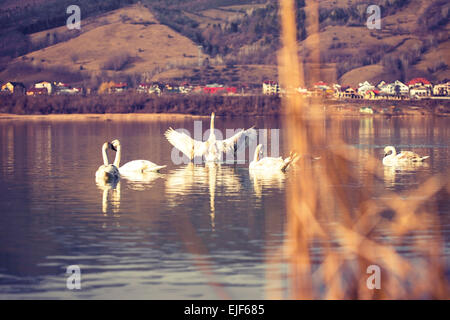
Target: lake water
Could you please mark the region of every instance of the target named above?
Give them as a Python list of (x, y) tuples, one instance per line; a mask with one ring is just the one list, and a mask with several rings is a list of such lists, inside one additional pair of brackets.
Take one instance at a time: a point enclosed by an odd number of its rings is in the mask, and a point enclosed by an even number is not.
[[(289, 282), (272, 282), (270, 274), (274, 266), (271, 254), (283, 245), (286, 219), (285, 186), (293, 176), (289, 174), (268, 181), (249, 176), (248, 163), (214, 166), (173, 165), (171, 158), (172, 147), (162, 134), (170, 127), (194, 130), (194, 118), (187, 117), (147, 121), (96, 118), (81, 121), (19, 120), (8, 119), (0, 120), (0, 299), (103, 299), (265, 299), (268, 291), (288, 292)], [(414, 170), (384, 170), (384, 183), (381, 188), (398, 191), (413, 189), (433, 174), (446, 172), (450, 162), (450, 118), (415, 118), (393, 119), (364, 117), (338, 119), (344, 140), (359, 150), (357, 157), (363, 161), (368, 154), (382, 159), (384, 146), (391, 145), (429, 155), (427, 164)], [(123, 179), (115, 186), (97, 186), (93, 175), (102, 162), (101, 145), (116, 138), (121, 140), (123, 152), (122, 163), (136, 159), (145, 159), (168, 166), (158, 174), (149, 175), (142, 181), (133, 182)], [(278, 118), (219, 118), (215, 119), (217, 129), (250, 127), (255, 124), (257, 128), (280, 129), (280, 151), (284, 154), (282, 120)], [(439, 208), (446, 258), (450, 258), (450, 206), (448, 202)], [(77, 264), (81, 269), (81, 290), (68, 290), (66, 268)], [(203, 117), (203, 128), (209, 128), (209, 119)], [(279, 269), (284, 272), (289, 269), (280, 261)]]

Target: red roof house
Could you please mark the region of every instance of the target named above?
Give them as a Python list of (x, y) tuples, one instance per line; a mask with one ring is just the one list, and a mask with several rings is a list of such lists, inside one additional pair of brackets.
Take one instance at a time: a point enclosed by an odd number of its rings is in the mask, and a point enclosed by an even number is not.
[(406, 84), (411, 88), (411, 87), (422, 86), (430, 87), (432, 86), (431, 82), (424, 78), (415, 78), (411, 80)]
[(37, 88), (33, 87), (26, 91), (26, 93), (28, 96), (41, 95), (47, 95), (48, 93), (48, 92), (47, 88)]

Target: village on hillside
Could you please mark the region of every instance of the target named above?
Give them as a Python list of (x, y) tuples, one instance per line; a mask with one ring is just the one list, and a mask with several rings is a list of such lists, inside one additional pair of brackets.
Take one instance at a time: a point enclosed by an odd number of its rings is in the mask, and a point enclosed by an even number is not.
[(137, 87), (133, 87), (125, 82), (117, 82), (111, 81), (102, 83), (97, 90), (73, 86), (66, 83), (45, 81), (38, 82), (27, 88), (22, 82), (7, 82), (1, 85), (1, 94), (9, 94), (33, 96), (50, 95), (70, 95), (109, 94), (129, 92), (135, 92), (145, 94), (151, 94), (159, 96), (163, 94), (204, 94), (237, 95), (269, 95), (280, 96), (294, 93), (309, 97), (323, 97), (327, 99), (338, 100), (356, 99), (379, 100), (438, 99), (450, 99), (450, 81), (433, 84), (425, 78), (414, 78), (405, 84), (399, 80), (389, 83), (382, 81), (377, 84), (372, 84), (366, 80), (357, 87), (342, 85), (336, 83), (330, 84), (320, 81), (307, 88), (283, 88), (277, 81), (263, 81), (262, 86), (254, 85), (228, 86), (216, 83), (204, 85), (191, 85), (187, 83), (175, 84), (156, 82), (140, 83)]
[(178, 85), (167, 83), (158, 82), (142, 83), (135, 87), (131, 86), (125, 82), (119, 82), (111, 81), (102, 83), (97, 90), (74, 86), (61, 82), (41, 81), (33, 84), (28, 89), (24, 83), (11, 81), (1, 85), (1, 94), (9, 94), (33, 96), (52, 95), (77, 95), (82, 94), (86, 95), (91, 94), (109, 94), (131, 92), (160, 95), (163, 94), (172, 94), (177, 93), (182, 94), (195, 93), (222, 94), (237, 95), (238, 93), (254, 93), (251, 88), (245, 85), (241, 87), (239, 92), (237, 87), (231, 86), (231, 87), (218, 84), (208, 84), (204, 86), (195, 86), (185, 83)]
[(366, 99), (370, 100), (387, 99), (414, 99), (441, 98), (445, 99), (450, 97), (450, 81), (434, 85), (425, 78), (415, 78), (406, 83), (397, 80), (392, 83), (387, 83), (383, 80), (377, 84), (372, 84), (367, 81), (360, 83), (357, 88), (346, 85), (334, 84), (328, 84), (322, 81), (317, 82), (310, 88), (296, 88), (284, 89), (276, 81), (265, 81), (263, 84), (263, 94), (270, 95), (282, 95), (291, 92), (295, 92), (307, 96), (323, 96), (332, 99)]

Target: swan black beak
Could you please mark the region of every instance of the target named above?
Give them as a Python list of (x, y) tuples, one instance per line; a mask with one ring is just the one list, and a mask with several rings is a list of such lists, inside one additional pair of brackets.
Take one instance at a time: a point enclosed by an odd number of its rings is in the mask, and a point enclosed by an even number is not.
[(117, 150), (114, 146), (113, 144), (109, 143), (108, 144), (111, 150), (112, 148), (113, 151), (117, 151)]

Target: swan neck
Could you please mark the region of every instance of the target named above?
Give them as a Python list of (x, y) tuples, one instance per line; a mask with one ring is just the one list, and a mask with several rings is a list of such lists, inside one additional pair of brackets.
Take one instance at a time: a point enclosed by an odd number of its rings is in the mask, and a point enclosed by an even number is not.
[(118, 169), (120, 164), (121, 158), (121, 148), (120, 144), (115, 148), (117, 149), (115, 158), (114, 163), (114, 167), (115, 165)]
[(214, 113), (211, 117), (210, 127), (211, 133), (212, 134), (213, 134), (214, 128), (214, 116), (215, 118)]
[(105, 143), (104, 145), (103, 143), (102, 150), (103, 164), (106, 165), (110, 164), (109, 163), (106, 150), (107, 150), (107, 144)]
[(255, 150), (254, 156), (254, 160), (255, 162), (259, 161), (259, 152), (260, 150), (258, 146)]

